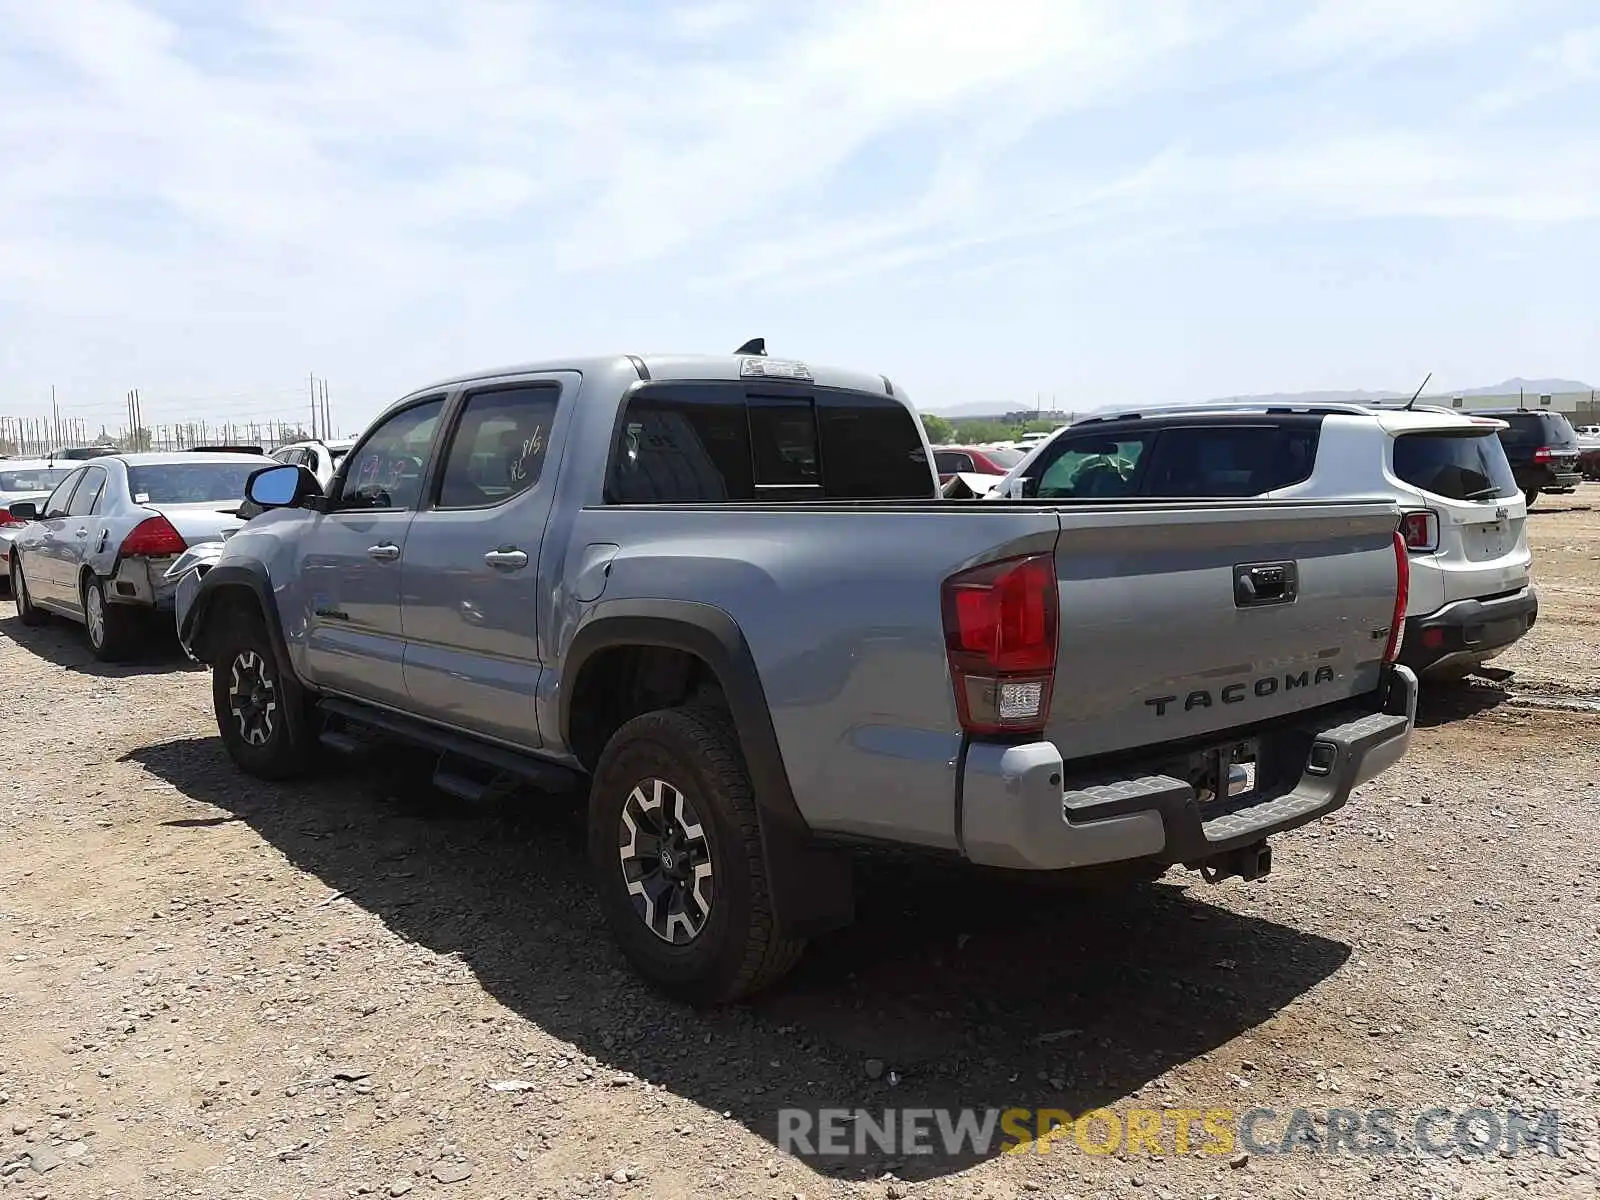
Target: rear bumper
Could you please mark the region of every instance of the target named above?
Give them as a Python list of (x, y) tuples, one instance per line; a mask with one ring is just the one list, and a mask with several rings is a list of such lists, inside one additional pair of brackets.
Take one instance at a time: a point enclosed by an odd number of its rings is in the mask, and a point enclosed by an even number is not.
[(1343, 806), (1353, 790), (1395, 764), (1405, 753), (1415, 718), (1418, 682), (1410, 670), (1399, 666), (1390, 671), (1384, 692), (1365, 707), (1342, 706), (1259, 736), (1258, 793), (1236, 800), (1203, 804), (1194, 784), (1169, 774), (1141, 774), (1136, 767), (1112, 776), (1068, 777), (1059, 750), (1048, 741), (1008, 746), (976, 743), (969, 747), (962, 777), (961, 844), (966, 857), (979, 864), (1023, 870), (1059, 870), (1130, 861), (1195, 865), (1318, 818)]
[(176, 583), (164, 579), (164, 571), (172, 560), (129, 558), (118, 562), (107, 582), (105, 591), (107, 600), (112, 603), (143, 606), (163, 611), (171, 611)]
[(1431, 614), (1407, 619), (1399, 660), (1421, 676), (1456, 671), (1484, 663), (1520, 639), (1536, 622), (1538, 610), (1537, 592), (1531, 585), (1509, 595), (1486, 600), (1469, 599), (1450, 603)]
[(1536, 488), (1542, 491), (1565, 491), (1574, 489), (1580, 485), (1583, 479), (1582, 472), (1575, 465), (1569, 469), (1544, 468), (1536, 467), (1527, 471), (1523, 486)]

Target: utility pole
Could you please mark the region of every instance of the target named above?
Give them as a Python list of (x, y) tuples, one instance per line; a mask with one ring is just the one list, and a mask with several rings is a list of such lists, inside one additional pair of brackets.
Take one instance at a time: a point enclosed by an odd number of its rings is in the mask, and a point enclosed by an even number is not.
[(61, 438), (60, 416), (56, 398), (56, 390), (55, 385), (51, 384), (51, 396), (53, 420), (54, 438), (57, 446), (60, 446)]
[(317, 380), (313, 372), (308, 375), (310, 390), (310, 436), (312, 440), (316, 440), (318, 433), (318, 421), (317, 410), (318, 406), (317, 385)]
[(332, 435), (331, 411), (329, 403), (327, 382), (324, 378), (321, 382), (321, 398), (322, 434), (324, 440), (328, 440)]

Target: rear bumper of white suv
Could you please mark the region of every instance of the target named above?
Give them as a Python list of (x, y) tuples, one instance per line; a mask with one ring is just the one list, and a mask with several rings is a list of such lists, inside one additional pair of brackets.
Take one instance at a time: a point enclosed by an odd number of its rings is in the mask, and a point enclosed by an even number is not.
[(1450, 603), (1432, 613), (1407, 619), (1399, 660), (1421, 676), (1461, 674), (1492, 659), (1515, 643), (1536, 623), (1538, 609), (1537, 593), (1531, 585), (1513, 593), (1488, 599), (1467, 599)]

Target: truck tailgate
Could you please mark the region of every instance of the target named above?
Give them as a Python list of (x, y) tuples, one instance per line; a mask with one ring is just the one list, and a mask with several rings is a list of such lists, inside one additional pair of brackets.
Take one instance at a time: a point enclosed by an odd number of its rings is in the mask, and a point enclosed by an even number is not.
[(1399, 510), (1389, 501), (1208, 501), (1062, 508), (1055, 559), (1061, 611), (1059, 652), (1047, 735), (1067, 761), (1160, 743), (1216, 734), (1371, 692), (1377, 687), (1396, 596), (1397, 572), (1394, 539)]

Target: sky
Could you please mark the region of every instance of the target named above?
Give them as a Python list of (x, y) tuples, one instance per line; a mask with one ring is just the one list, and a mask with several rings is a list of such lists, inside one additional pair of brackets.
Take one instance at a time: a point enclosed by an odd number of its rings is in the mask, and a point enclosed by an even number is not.
[(884, 371), (923, 406), (1138, 403), (1305, 389), (1410, 389), (1432, 370), (1431, 392), (1544, 375), (1600, 382), (1600, 7), (1588, 0), (810, 0), (806, 2), (557, 0), (0, 0), (0, 415), (48, 413), (52, 385), (65, 414), (120, 424), (127, 388), (140, 388), (146, 421), (296, 417), (312, 371), (327, 380), (336, 422), (348, 433), (411, 387), (480, 367), (596, 352), (727, 351), (760, 334), (773, 354)]

